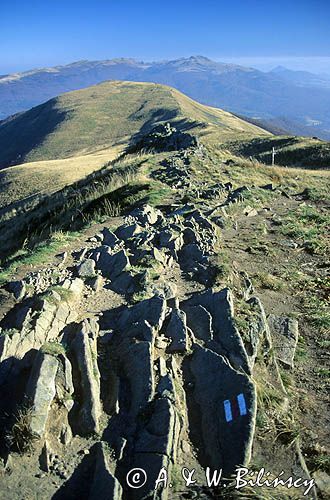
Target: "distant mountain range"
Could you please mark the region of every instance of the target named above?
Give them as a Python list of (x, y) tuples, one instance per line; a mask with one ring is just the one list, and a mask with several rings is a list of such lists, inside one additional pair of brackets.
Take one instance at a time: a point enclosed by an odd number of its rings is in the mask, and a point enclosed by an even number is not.
[(203, 56), (194, 56), (175, 60), (149, 63), (137, 61), (133, 59), (117, 59), (102, 61), (80, 61), (72, 64), (8, 75), (0, 77), (0, 120), (15, 113), (26, 110), (62, 93), (83, 88), (108, 80), (118, 80), (154, 82), (172, 86), (201, 103), (221, 108), (250, 119), (255, 123), (274, 132), (278, 131), (330, 139), (330, 76), (313, 74), (301, 71), (292, 71), (280, 66), (267, 73), (251, 68), (230, 64), (215, 62)]

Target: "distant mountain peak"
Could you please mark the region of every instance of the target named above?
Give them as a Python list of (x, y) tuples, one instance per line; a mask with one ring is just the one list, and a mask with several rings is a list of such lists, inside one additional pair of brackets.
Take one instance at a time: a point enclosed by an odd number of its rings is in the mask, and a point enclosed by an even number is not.
[(194, 55), (189, 57), (184, 57), (168, 61), (164, 61), (165, 64), (189, 65), (195, 65), (193, 64), (200, 65), (207, 65), (207, 66), (216, 64), (215, 62), (208, 58), (204, 56), (198, 55)]
[(275, 67), (270, 71), (273, 73), (278, 73), (290, 71), (289, 69), (282, 65), (279, 65)]
[(193, 55), (188, 58), (191, 61), (204, 63), (208, 63), (213, 62), (212, 60), (207, 57), (200, 55)]

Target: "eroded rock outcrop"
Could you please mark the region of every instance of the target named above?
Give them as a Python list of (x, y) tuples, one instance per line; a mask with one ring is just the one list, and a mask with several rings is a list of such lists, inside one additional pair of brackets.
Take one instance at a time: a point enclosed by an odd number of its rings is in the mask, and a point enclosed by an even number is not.
[[(44, 343), (56, 340), (57, 342), (61, 340), (64, 328), (75, 320), (77, 316), (75, 309), (75, 305), (81, 296), (83, 288), (83, 282), (78, 278), (72, 281), (67, 279), (63, 284), (63, 287), (52, 291), (44, 297), (42, 296), (33, 302), (30, 307), (23, 304), (17, 306), (17, 309), (9, 312), (2, 322), (4, 332), (0, 339), (0, 385), (5, 382), (9, 374), (16, 375), (23, 369), (32, 365), (35, 356), (38, 350)], [(63, 290), (64, 301), (61, 296)]]
[[(61, 289), (47, 286), (52, 278), (38, 284), (46, 292), (39, 299), (22, 296), (1, 324), (2, 328), (12, 327), (0, 340), (0, 379), (4, 381), (26, 369), (29, 379), (24, 395), (31, 401), (33, 412), (31, 430), (38, 437), (77, 454), (76, 441), (89, 443), (80, 449), (74, 471), (63, 494), (77, 481), (86, 486), (86, 498), (151, 499), (166, 500), (170, 494), (169, 486), (155, 489), (155, 482), (162, 467), (167, 469), (170, 484), (172, 470), (182, 464), (186, 452), (194, 467), (222, 469), (226, 475), (232, 474), (237, 466), (248, 464), (255, 428), (256, 404), (255, 386), (251, 376), (258, 356), (267, 358), (275, 347), (277, 360), (291, 367), (297, 339), (297, 324), (287, 318), (267, 317), (247, 275), (239, 277), (244, 283), (240, 294), (250, 318), (243, 333), (235, 320), (234, 297), (230, 288), (214, 288), (212, 261), (220, 231), (209, 219), (210, 211), (191, 204), (177, 208), (167, 215), (147, 205), (134, 210), (114, 231), (105, 227), (85, 242), (83, 248), (69, 255), (74, 267), (61, 270)], [(246, 189), (232, 191), (232, 186), (218, 185), (205, 192), (209, 198), (228, 195), (230, 203), (243, 198)], [(148, 479), (138, 491), (127, 486), (126, 473), (134, 467), (147, 470)], [(180, 160), (188, 171), (188, 159), (180, 155)], [(56, 413), (56, 426), (49, 426), (49, 420)], [(57, 350), (52, 344), (45, 351), (45, 345), (56, 341)], [(279, 375), (276, 358), (272, 364)]]

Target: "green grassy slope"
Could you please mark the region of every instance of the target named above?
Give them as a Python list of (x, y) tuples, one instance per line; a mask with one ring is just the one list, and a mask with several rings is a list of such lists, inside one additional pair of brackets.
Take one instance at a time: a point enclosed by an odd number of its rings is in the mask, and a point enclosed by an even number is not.
[(209, 136), (217, 142), (237, 138), (246, 138), (269, 134), (261, 129), (221, 110), (201, 105), (169, 87), (151, 83), (105, 82), (82, 90), (64, 94), (30, 110), (0, 122), (0, 168), (27, 162), (65, 158), (102, 150), (115, 145), (128, 143), (135, 134), (147, 131), (159, 122), (169, 121), (181, 128), (194, 126), (195, 133)]

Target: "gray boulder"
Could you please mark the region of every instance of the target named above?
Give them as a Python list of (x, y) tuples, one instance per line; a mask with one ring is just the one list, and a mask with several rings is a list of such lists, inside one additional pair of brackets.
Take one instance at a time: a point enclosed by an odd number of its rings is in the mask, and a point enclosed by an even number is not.
[(160, 398), (151, 403), (146, 421), (139, 433), (135, 445), (135, 451), (131, 465), (131, 468), (138, 467), (147, 471), (147, 480), (144, 486), (138, 490), (130, 490), (132, 498), (138, 500), (144, 499), (167, 500), (169, 483), (165, 489), (163, 484), (155, 490), (155, 482), (162, 467), (166, 468), (170, 478), (172, 464), (176, 462), (176, 458), (180, 431), (180, 420), (174, 406), (168, 398)]
[(103, 240), (103, 245), (105, 245), (111, 248), (113, 248), (120, 243), (120, 241), (114, 232), (113, 232), (106, 227), (102, 230)]
[(142, 232), (143, 228), (137, 224), (132, 224), (128, 225), (127, 224), (120, 226), (116, 231), (116, 235), (121, 239), (125, 241)]
[(249, 338), (244, 341), (247, 353), (248, 352), (251, 369), (253, 368), (262, 340), (265, 339), (267, 344), (271, 343), (270, 334), (268, 325), (264, 309), (262, 303), (258, 297), (252, 296), (247, 302), (251, 309), (251, 319), (249, 322)]
[(147, 321), (150, 326), (156, 328), (156, 330), (160, 330), (165, 318), (166, 310), (166, 301), (159, 297), (152, 297), (152, 298), (144, 300), (133, 306), (125, 308), (121, 314), (117, 321), (117, 325), (120, 330), (127, 330), (127, 327), (139, 322)]
[(254, 208), (250, 206), (246, 206), (243, 210), (243, 214), (247, 216), (248, 217), (253, 217), (257, 215), (258, 215), (258, 211)]
[(56, 296), (61, 300), (61, 297), (56, 293), (40, 300), (34, 304), (33, 310), (23, 307), (23, 313), (19, 320), (21, 325), (21, 331), (16, 331), (11, 335), (2, 335), (0, 338), (0, 385), (5, 382), (7, 377), (17, 375), (23, 369), (32, 366), (37, 350), (46, 342), (56, 340), (60, 341), (63, 333), (65, 326), (75, 320), (77, 316), (74, 305), (81, 295), (84, 284), (79, 278), (73, 280), (66, 279), (62, 286), (71, 292), (68, 302), (55, 300)]
[(164, 252), (159, 250), (155, 247), (152, 247), (150, 254), (153, 259), (165, 266), (167, 265), (168, 261), (168, 257)]
[(220, 215), (212, 217), (212, 221), (219, 227), (222, 229), (225, 229), (226, 225), (226, 219), (222, 216), (218, 216)]
[(126, 254), (125, 250), (121, 250), (113, 254), (112, 253), (109, 247), (103, 246), (105, 247), (99, 247), (94, 253), (92, 257), (96, 262), (96, 266), (101, 272), (103, 276), (114, 280), (125, 270), (130, 267), (130, 262)]
[(92, 259), (86, 259), (78, 265), (76, 269), (77, 271), (77, 275), (81, 278), (90, 278), (95, 277), (95, 261)]
[(206, 257), (203, 251), (198, 244), (191, 243), (184, 246), (179, 255), (180, 265), (184, 268), (190, 269), (196, 265), (196, 263), (202, 263), (206, 261)]
[(176, 399), (176, 395), (174, 383), (172, 377), (169, 373), (167, 373), (162, 375), (161, 374), (157, 388), (157, 392), (161, 397), (165, 397), (167, 398), (174, 403), (175, 403)]
[(92, 279), (89, 284), (90, 284), (91, 288), (96, 292), (98, 292), (102, 289), (104, 280), (103, 279), (100, 275), (95, 276), (97, 277), (92, 278)]
[(66, 408), (68, 412), (72, 409), (74, 403), (73, 398), (74, 388), (73, 384), (72, 371), (72, 367), (70, 362), (68, 358), (62, 353), (59, 357), (59, 365), (56, 378), (56, 394), (57, 398)]
[(232, 191), (228, 194), (228, 195), (226, 203), (228, 204), (231, 203), (235, 203), (242, 202), (244, 199), (246, 194), (249, 190), (250, 189), (246, 186), (242, 186)]
[(133, 294), (136, 288), (135, 277), (133, 277), (130, 273), (125, 271), (126, 272), (123, 272), (111, 282), (111, 289), (117, 293), (126, 295), (127, 294)]
[(154, 294), (166, 300), (172, 299), (172, 298), (176, 297), (177, 293), (177, 287), (175, 283), (169, 282), (161, 282), (154, 286), (153, 289)]
[(159, 487), (155, 490), (155, 484), (161, 469), (165, 468), (169, 477), (171, 477), (172, 463), (170, 459), (165, 455), (153, 453), (135, 453), (132, 463), (131, 468), (141, 468), (147, 472), (147, 480), (143, 487), (136, 489), (130, 489), (130, 500), (168, 500), (169, 496), (169, 481), (166, 489), (163, 482)]
[(152, 404), (152, 413), (144, 428), (139, 434), (138, 438), (135, 443), (135, 451), (138, 453), (151, 453), (167, 455), (171, 459), (176, 453), (175, 445), (177, 444), (177, 437), (178, 417), (174, 406), (168, 398), (163, 397), (155, 400)]
[(199, 242), (199, 237), (197, 231), (190, 227), (186, 227), (183, 232), (184, 243), (187, 244), (193, 243), (195, 244)]
[(197, 210), (188, 216), (186, 220), (193, 220), (195, 221), (197, 225), (204, 229), (208, 229), (209, 230), (214, 231), (214, 228), (211, 222), (198, 210)]
[(88, 252), (88, 247), (85, 247), (80, 250), (72, 253), (73, 258), (77, 261), (80, 262), (82, 261)]
[(127, 330), (127, 337), (122, 338), (120, 335), (114, 339), (111, 345), (111, 349), (110, 358), (117, 367), (121, 377), (124, 377), (128, 384), (129, 394), (129, 410), (130, 420), (134, 420), (139, 411), (144, 408), (154, 395), (154, 381), (152, 344), (149, 340), (144, 340), (144, 337), (148, 337), (152, 336), (152, 331), (148, 325), (144, 323), (137, 325), (133, 328)]
[(150, 206), (151, 205), (146, 205), (141, 208), (138, 208), (134, 210), (131, 214), (141, 225), (145, 225), (148, 224), (153, 225), (164, 218), (164, 217), (161, 211)]

